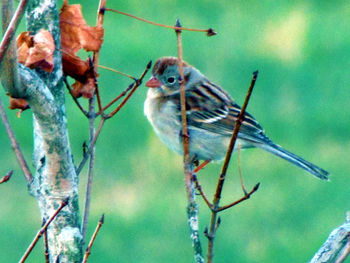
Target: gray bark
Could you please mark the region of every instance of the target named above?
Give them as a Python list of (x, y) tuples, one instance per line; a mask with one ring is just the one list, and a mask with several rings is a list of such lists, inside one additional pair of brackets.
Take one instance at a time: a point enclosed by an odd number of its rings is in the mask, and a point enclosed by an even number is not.
[(34, 131), (34, 145), (33, 162), (35, 169), (34, 179), (30, 186), (30, 192), (38, 201), (42, 218), (48, 219), (60, 205), (63, 199), (69, 197), (69, 204), (61, 211), (48, 228), (48, 242), (50, 258), (50, 262), (55, 262), (56, 258), (60, 255), (60, 262), (82, 262), (82, 236), (80, 230), (78, 199), (78, 178), (75, 171), (69, 142), (65, 109), (64, 92), (62, 82), (63, 75), (61, 57), (60, 33), (58, 12), (55, 0), (31, 0), (27, 7), (26, 14), (27, 30), (35, 33), (42, 29), (46, 29), (50, 31), (54, 38), (56, 49), (54, 55), (54, 69), (51, 74), (39, 69), (32, 70), (22, 65), (17, 66), (21, 85), (25, 89), (11, 87), (8, 91), (13, 91), (17, 97), (25, 98), (30, 106), (33, 113)]
[(310, 263), (324, 263), (339, 262), (343, 262), (337, 260), (342, 256), (344, 248), (346, 250), (346, 246), (349, 242), (350, 232), (350, 215), (349, 211), (346, 222), (337, 228), (332, 231), (329, 236), (325, 242), (311, 260)]

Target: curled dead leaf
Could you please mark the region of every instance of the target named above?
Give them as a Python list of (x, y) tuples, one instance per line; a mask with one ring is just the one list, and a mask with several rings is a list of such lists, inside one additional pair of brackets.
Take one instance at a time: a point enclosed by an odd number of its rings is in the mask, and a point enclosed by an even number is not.
[(88, 26), (82, 14), (81, 5), (70, 5), (65, 2), (62, 7), (60, 14), (60, 18), (61, 40), (62, 48), (65, 52), (69, 53), (74, 54), (83, 47), (87, 51), (98, 51), (101, 47), (103, 41), (104, 29), (100, 26), (92, 27)]
[(42, 29), (38, 33), (33, 36), (28, 32), (22, 32), (17, 39), (18, 57), (18, 61), (28, 67), (33, 68), (39, 67), (48, 72), (52, 72), (54, 65), (53, 60), (53, 56), (55, 48), (54, 40), (51, 33), (47, 30)]
[(27, 109), (30, 108), (27, 102), (23, 99), (13, 98), (10, 96), (9, 95), (10, 101), (10, 103), (9, 108), (13, 110), (14, 109), (18, 109), (20, 110), (16, 113), (18, 118), (20, 118), (22, 112)]
[(88, 78), (84, 83), (77, 81), (72, 85), (72, 93), (74, 97), (78, 97), (77, 98), (82, 96), (89, 99), (93, 97), (94, 95), (96, 86), (94, 78)]

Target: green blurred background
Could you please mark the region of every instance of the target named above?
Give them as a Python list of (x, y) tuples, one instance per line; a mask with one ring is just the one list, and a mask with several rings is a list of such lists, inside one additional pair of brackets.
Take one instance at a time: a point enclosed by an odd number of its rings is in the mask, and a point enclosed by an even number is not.
[[(350, 6), (348, 1), (135, 1), (107, 1), (108, 6), (161, 23), (173, 25), (179, 17), (184, 27), (213, 28), (218, 32), (218, 36), (207, 38), (204, 33), (183, 32), (184, 59), (199, 69), (213, 81), (228, 90), (239, 104), (243, 102), (253, 70), (259, 69), (260, 73), (248, 110), (264, 127), (268, 136), (277, 143), (331, 172), (331, 182), (320, 181), (302, 170), (262, 150), (246, 150), (241, 155), (244, 180), (248, 189), (260, 181), (261, 188), (251, 199), (221, 214), (222, 222), (215, 241), (215, 262), (307, 262), (325, 240), (331, 230), (344, 222), (350, 199), (350, 148), (349, 101), (350, 37), (349, 30)], [(157, 139), (143, 113), (143, 103), (147, 90), (143, 85), (122, 111), (105, 125), (97, 144), (95, 174), (88, 236), (90, 236), (100, 215), (105, 212), (106, 220), (93, 248), (89, 262), (192, 262), (192, 252), (185, 212), (186, 202), (181, 157), (170, 151)], [(101, 53), (100, 64), (138, 76), (151, 58), (154, 62), (160, 56), (177, 55), (175, 33), (171, 30), (157, 27), (113, 13), (105, 13), (105, 40)], [(0, 125), (0, 149), (1, 175), (14, 168), (14, 177), (7, 183), (0, 186), (0, 262), (17, 262), (39, 228), (41, 221), (35, 199), (27, 194), (25, 181), (17, 164), (4, 128)], [(81, 145), (88, 137), (87, 122), (67, 94), (67, 110), (70, 138), (75, 160), (79, 162), (82, 155)], [(32, 117), (29, 109), (18, 119), (13, 110), (8, 113), (26, 157), (30, 162), (32, 149)], [(130, 80), (100, 68), (99, 84), (104, 105), (129, 85)], [(237, 170), (237, 155), (234, 155), (223, 193), (223, 204), (242, 197)], [(221, 165), (213, 164), (200, 173), (199, 179), (207, 195), (212, 197)], [(84, 14), (91, 25), (95, 24), (98, 1), (82, 1)], [(199, 197), (201, 234), (209, 221), (211, 213)], [(27, 262), (44, 262), (43, 246), (40, 242)], [(87, 175), (85, 170), (80, 177), (81, 208), (82, 207)], [(0, 95), (7, 108), (8, 100), (1, 90)], [(202, 234), (203, 248), (206, 252), (207, 241)]]

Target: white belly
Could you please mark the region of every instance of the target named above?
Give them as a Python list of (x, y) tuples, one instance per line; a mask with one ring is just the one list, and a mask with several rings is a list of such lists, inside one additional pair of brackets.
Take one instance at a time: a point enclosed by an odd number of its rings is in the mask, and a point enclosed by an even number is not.
[[(169, 101), (163, 102), (157, 97), (152, 95), (153, 90), (149, 89), (147, 98), (144, 105), (144, 113), (147, 117), (157, 135), (164, 144), (174, 151), (182, 155), (183, 153), (183, 147), (181, 133), (182, 128), (177, 107), (173, 102)], [(200, 160), (212, 160), (217, 161), (221, 160), (225, 157), (228, 145), (231, 137), (213, 133), (199, 128), (189, 126), (190, 144), (190, 153), (191, 157), (195, 156)], [(235, 148), (238, 149), (238, 144), (245, 148), (244, 141), (238, 139)]]

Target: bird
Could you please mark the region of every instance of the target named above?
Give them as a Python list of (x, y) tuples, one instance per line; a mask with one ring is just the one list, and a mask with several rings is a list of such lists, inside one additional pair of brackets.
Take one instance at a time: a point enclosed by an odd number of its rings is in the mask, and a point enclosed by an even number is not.
[[(241, 108), (226, 91), (211, 81), (197, 69), (182, 60), (183, 72), (183, 80), (179, 72), (179, 60), (175, 57), (161, 57), (155, 63), (152, 70), (152, 75), (145, 85), (148, 89), (144, 107), (144, 113), (160, 140), (172, 150), (182, 155), (183, 151), (180, 93), (180, 85), (184, 80), (185, 88), (187, 125), (189, 138), (189, 151), (191, 160), (215, 161), (220, 161), (225, 157), (235, 124)], [(235, 148), (259, 148), (278, 156), (303, 169), (321, 179), (328, 180), (329, 173), (321, 168), (274, 143), (265, 133), (261, 126), (250, 113), (245, 112), (243, 120), (238, 135)]]

